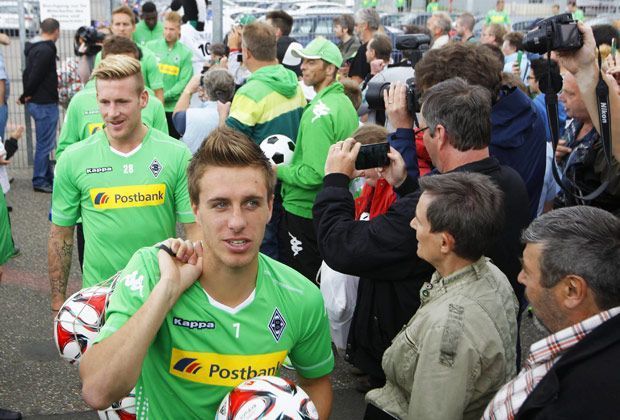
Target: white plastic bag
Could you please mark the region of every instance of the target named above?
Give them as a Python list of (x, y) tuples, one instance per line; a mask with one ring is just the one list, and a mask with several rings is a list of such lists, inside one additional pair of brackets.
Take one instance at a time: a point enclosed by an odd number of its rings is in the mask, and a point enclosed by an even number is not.
[(323, 296), (329, 320), (332, 339), (338, 349), (342, 350), (346, 348), (347, 339), (357, 298), (357, 293), (359, 277), (345, 274), (336, 271), (332, 269), (323, 261), (320, 270), (320, 289)]

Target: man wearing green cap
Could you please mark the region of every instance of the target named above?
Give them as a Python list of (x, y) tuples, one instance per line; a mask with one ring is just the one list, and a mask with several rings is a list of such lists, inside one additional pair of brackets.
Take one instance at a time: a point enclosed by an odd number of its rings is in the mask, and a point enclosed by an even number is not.
[(294, 49), (292, 54), (303, 59), (301, 67), (304, 84), (314, 88), (316, 95), (306, 108), (302, 116), (298, 133), (296, 146), (291, 163), (277, 167), (277, 177), (282, 183), (282, 192), (284, 212), (281, 222), (278, 236), (280, 260), (303, 274), (310, 279), (314, 279), (322, 261), (318, 248), (312, 220), (312, 206), (316, 195), (321, 187), (324, 174), (324, 165), (330, 145), (349, 137), (359, 125), (355, 109), (344, 93), (343, 85), (336, 81), (337, 70), (342, 64), (343, 58), (337, 46), (327, 39), (320, 37), (314, 40), (304, 49)]

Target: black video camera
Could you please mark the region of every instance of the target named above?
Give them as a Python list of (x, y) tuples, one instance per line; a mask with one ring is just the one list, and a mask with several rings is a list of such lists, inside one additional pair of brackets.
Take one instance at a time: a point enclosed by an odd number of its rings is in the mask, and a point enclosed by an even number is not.
[(423, 34), (407, 34), (396, 37), (396, 44), (395, 48), (400, 51), (407, 60), (403, 62), (407, 67), (401, 65), (392, 66), (383, 74), (380, 73), (370, 80), (367, 86), (366, 99), (369, 108), (375, 111), (385, 111), (384, 97), (384, 93), (390, 86), (392, 82), (399, 81), (404, 81), (406, 85), (407, 104), (407, 108), (411, 116), (420, 111), (419, 95), (416, 89), (415, 78), (411, 77), (412, 69), (426, 51), (428, 51), (430, 44), (430, 36)]
[(582, 35), (577, 26), (577, 21), (573, 20), (571, 14), (567, 13), (547, 18), (539, 22), (536, 28), (527, 33), (523, 40), (523, 46), (526, 51), (542, 54), (552, 51), (565, 51), (576, 50), (582, 47), (583, 43)]
[[(95, 27), (89, 26), (82, 26), (77, 31), (74, 38), (74, 51), (76, 55), (87, 55), (89, 56), (96, 55), (102, 48), (101, 44), (105, 38), (106, 34), (97, 30)], [(83, 42), (86, 46), (86, 52), (80, 51), (80, 46)]]

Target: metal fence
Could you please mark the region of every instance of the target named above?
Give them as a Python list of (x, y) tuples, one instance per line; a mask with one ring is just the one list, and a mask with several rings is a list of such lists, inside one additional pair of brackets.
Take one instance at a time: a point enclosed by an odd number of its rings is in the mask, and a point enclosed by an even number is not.
[[(22, 78), (22, 71), (25, 65), (23, 58), (24, 43), (34, 38), (36, 34), (22, 34), (18, 31), (7, 32), (11, 40), (10, 46), (0, 46), (0, 51), (4, 57), (6, 68), (10, 83), (10, 95), (8, 101), (9, 114), (6, 133), (10, 134), (10, 127), (17, 125), (26, 125), (26, 131), (19, 144), (19, 150), (13, 158), (10, 168), (27, 168), (32, 166), (32, 158), (34, 151), (35, 138), (34, 131), (34, 120), (26, 121), (26, 113), (25, 106), (17, 104), (17, 100), (23, 91)], [(62, 24), (60, 37), (56, 44), (58, 55), (58, 66), (68, 58), (74, 56), (74, 31), (62, 30)], [(111, 9), (121, 2), (117, 0), (91, 0), (91, 19), (105, 22), (109, 21)], [(60, 106), (59, 131), (64, 119), (64, 109)]]

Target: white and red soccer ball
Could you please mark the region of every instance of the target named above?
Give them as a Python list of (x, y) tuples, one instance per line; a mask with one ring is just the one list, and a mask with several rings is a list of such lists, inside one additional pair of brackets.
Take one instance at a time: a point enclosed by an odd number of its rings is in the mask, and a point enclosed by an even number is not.
[(90, 345), (92, 341), (97, 335), (105, 320), (105, 313), (112, 288), (107, 286), (93, 286), (79, 291), (68, 298), (60, 309), (54, 321), (54, 340), (61, 357), (72, 364), (78, 363), (82, 355)]
[(259, 376), (242, 383), (228, 393), (221, 403), (216, 414), (216, 420), (252, 420), (256, 419), (269, 420), (283, 419), (300, 420), (318, 420), (318, 413), (314, 404), (303, 389), (287, 379), (273, 376)]
[(266, 138), (261, 142), (260, 147), (266, 157), (272, 161), (276, 165), (283, 165), (291, 162), (295, 148), (295, 144), (291, 139), (284, 135), (276, 134)]
[(135, 389), (132, 389), (129, 395), (117, 402), (112, 404), (111, 406), (104, 410), (98, 411), (98, 415), (101, 420), (136, 420), (135, 397)]

